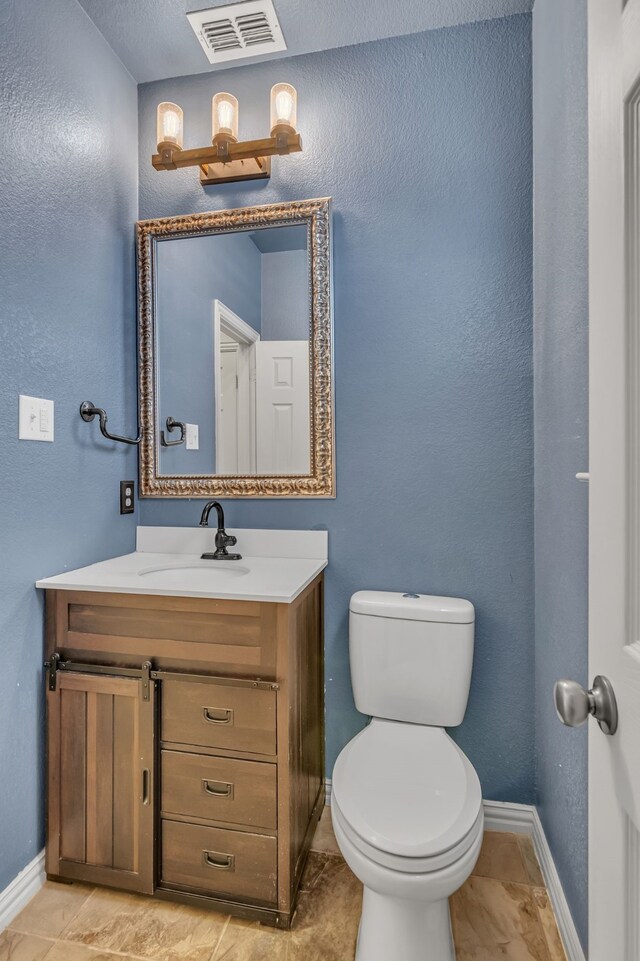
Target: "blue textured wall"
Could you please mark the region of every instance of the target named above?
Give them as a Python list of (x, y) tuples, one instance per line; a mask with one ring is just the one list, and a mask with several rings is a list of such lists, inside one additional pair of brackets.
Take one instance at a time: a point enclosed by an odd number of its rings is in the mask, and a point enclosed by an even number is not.
[(587, 935), (587, 730), (563, 728), (557, 721), (552, 702), (553, 683), (560, 677), (570, 677), (586, 685), (588, 645), (587, 611), (588, 486), (575, 481), (576, 472), (588, 469), (588, 264), (587, 219), (587, 18), (584, 0), (537, 0), (534, 10), (534, 121), (535, 215), (534, 280), (535, 558), (536, 604), (535, 608), (537, 804), (574, 919), (585, 944)]
[(161, 449), (160, 463), (163, 474), (180, 473), (209, 474), (215, 472), (213, 301), (218, 299), (259, 332), (261, 327), (261, 254), (248, 234), (228, 234), (166, 241), (157, 244), (157, 323), (159, 354), (163, 358), (158, 379), (160, 420), (163, 426), (168, 416), (199, 426), (199, 450), (187, 450), (184, 445)]
[(293, 250), (267, 253), (262, 253), (262, 340), (308, 340), (310, 335), (310, 306), (308, 255), (306, 250)]
[[(0, 589), (0, 891), (41, 850), (44, 838), (43, 729), (43, 600), (32, 584), (37, 578), (134, 549), (135, 518), (119, 516), (118, 481), (136, 475), (136, 452), (97, 441), (97, 425), (82, 424), (77, 411), (82, 399), (106, 405), (114, 430), (136, 429), (134, 268), (132, 223), (136, 214), (136, 91), (132, 80), (75, 0), (0, 0), (0, 112), (4, 120), (0, 188), (2, 227), (0, 238), (0, 408), (3, 412), (0, 463), (1, 528)], [(55, 443), (17, 442), (19, 391), (55, 400)]]
[[(525, 802), (533, 800), (533, 622), (531, 90), (530, 17), (526, 15), (224, 71), (224, 87), (240, 98), (240, 137), (260, 136), (267, 127), (269, 88), (283, 78), (297, 86), (304, 152), (274, 162), (272, 180), (202, 189), (193, 169), (161, 174), (151, 168), (157, 102), (170, 98), (185, 108), (186, 146), (209, 141), (210, 98), (220, 83), (206, 74), (140, 86), (140, 216), (151, 217), (326, 195), (334, 197), (335, 352), (336, 368), (337, 500), (230, 501), (227, 506), (229, 526), (328, 528), (330, 536), (326, 621), (328, 774), (341, 747), (364, 723), (353, 706), (348, 666), (347, 623), (349, 595), (361, 588), (422, 591), (469, 597), (477, 606), (477, 641), (472, 692), (465, 722), (455, 735), (479, 771), (486, 797)], [(200, 503), (148, 499), (140, 505), (144, 524), (196, 525)]]

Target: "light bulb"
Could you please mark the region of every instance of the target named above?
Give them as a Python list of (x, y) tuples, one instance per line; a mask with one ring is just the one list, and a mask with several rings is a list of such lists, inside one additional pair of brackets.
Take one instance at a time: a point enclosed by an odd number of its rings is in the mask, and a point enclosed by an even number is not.
[(238, 133), (238, 101), (233, 95), (226, 93), (217, 93), (212, 100), (212, 142), (215, 143), (221, 140), (230, 141), (237, 141)]
[(280, 133), (295, 133), (297, 121), (297, 94), (295, 88), (289, 84), (280, 83), (273, 86), (271, 93), (271, 133), (273, 137)]
[(288, 91), (280, 91), (276, 96), (276, 113), (279, 120), (286, 123), (290, 124), (294, 106), (294, 99)]
[(170, 102), (163, 102), (158, 105), (157, 112), (157, 144), (159, 153), (164, 148), (170, 147), (182, 149), (183, 143), (183, 111), (178, 105)]

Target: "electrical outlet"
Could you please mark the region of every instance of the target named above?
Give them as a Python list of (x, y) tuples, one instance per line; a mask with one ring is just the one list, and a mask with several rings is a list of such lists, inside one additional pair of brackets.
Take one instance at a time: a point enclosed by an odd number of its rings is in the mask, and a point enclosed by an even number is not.
[(135, 509), (135, 481), (120, 481), (120, 514), (133, 514)]

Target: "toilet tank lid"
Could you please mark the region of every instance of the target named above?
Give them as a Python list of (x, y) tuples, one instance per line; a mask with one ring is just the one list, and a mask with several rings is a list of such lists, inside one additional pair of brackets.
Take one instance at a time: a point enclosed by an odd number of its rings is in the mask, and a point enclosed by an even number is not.
[(376, 591), (359, 591), (352, 596), (350, 603), (350, 611), (357, 614), (444, 623), (473, 623), (475, 619), (474, 605), (466, 599), (421, 594), (417, 595), (411, 592), (403, 593)]

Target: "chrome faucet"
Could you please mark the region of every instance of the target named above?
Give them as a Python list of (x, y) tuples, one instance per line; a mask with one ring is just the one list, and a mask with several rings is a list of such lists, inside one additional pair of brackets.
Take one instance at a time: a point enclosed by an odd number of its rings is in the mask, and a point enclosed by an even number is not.
[(210, 501), (204, 507), (201, 515), (200, 524), (201, 527), (208, 527), (209, 523), (209, 515), (212, 509), (216, 509), (218, 522), (217, 531), (215, 537), (215, 544), (216, 550), (212, 553), (202, 553), (201, 559), (218, 560), (241, 560), (241, 554), (237, 553), (230, 553), (226, 550), (228, 546), (234, 546), (237, 542), (237, 537), (226, 534), (223, 508), (219, 502), (215, 501)]

